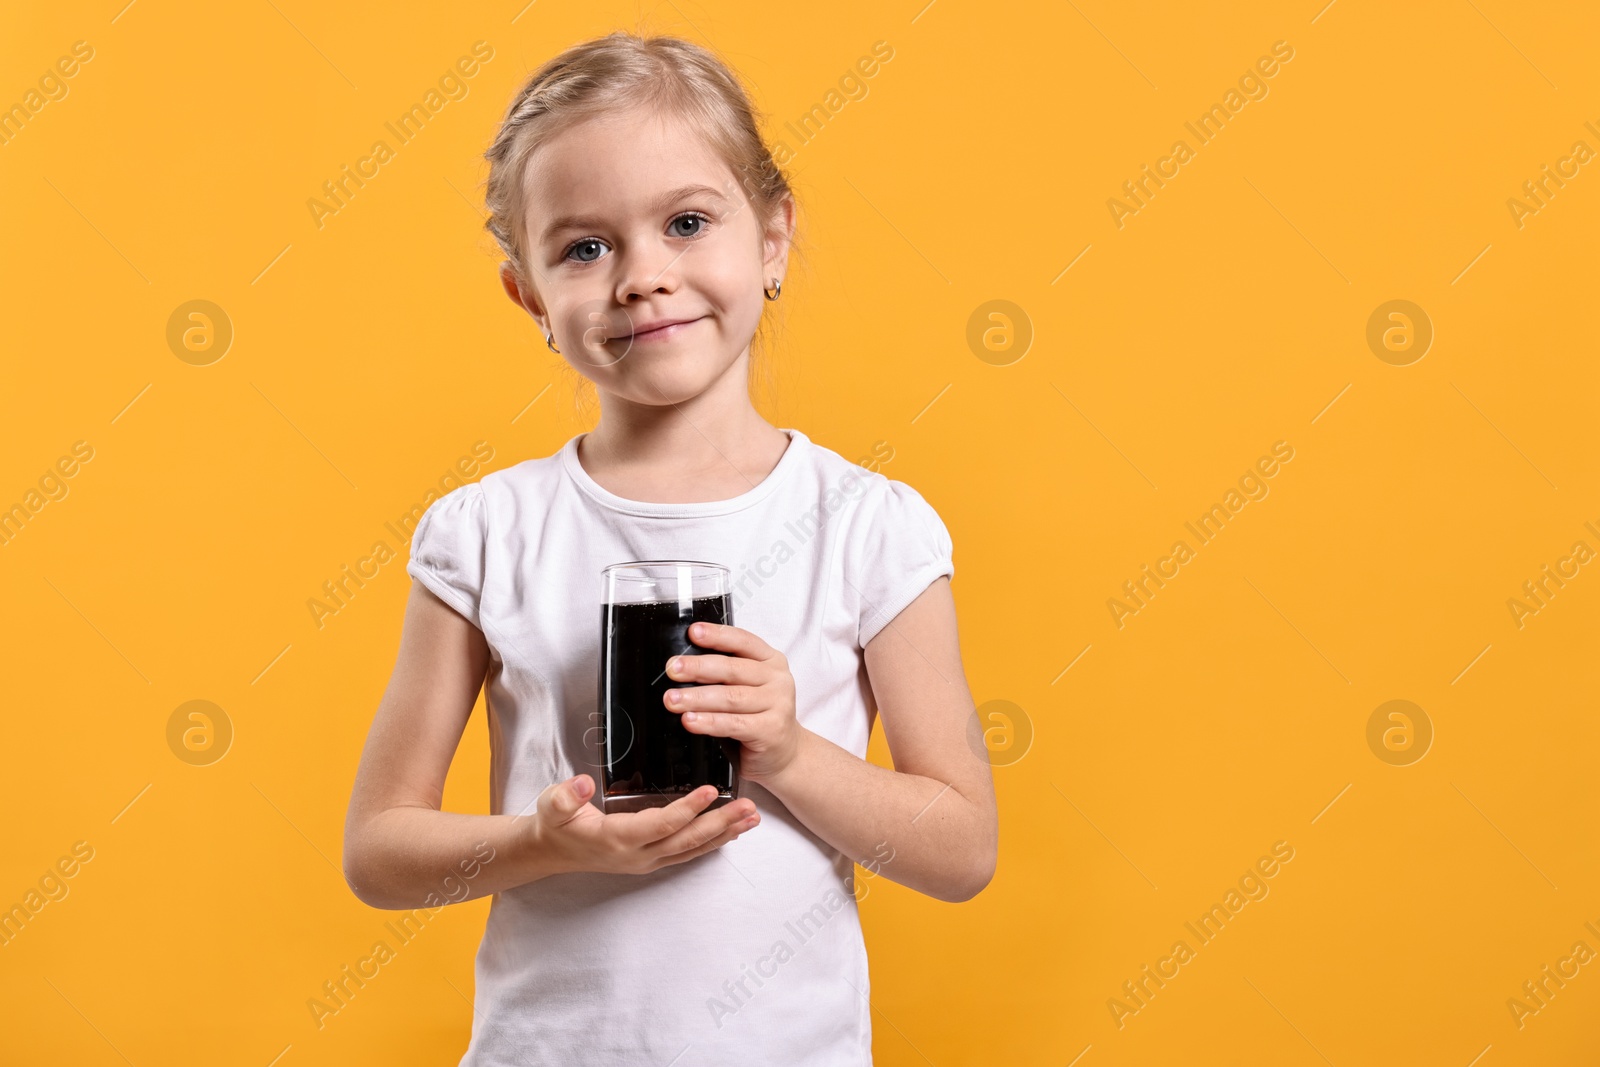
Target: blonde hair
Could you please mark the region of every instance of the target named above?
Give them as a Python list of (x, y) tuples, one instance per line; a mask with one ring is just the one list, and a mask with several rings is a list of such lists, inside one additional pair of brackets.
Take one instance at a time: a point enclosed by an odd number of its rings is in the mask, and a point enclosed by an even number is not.
[(495, 138), (484, 156), (489, 164), (485, 201), (489, 216), (485, 223), (523, 286), (531, 285), (526, 236), (529, 209), (524, 184), (524, 168), (535, 149), (561, 132), (588, 119), (636, 106), (681, 116), (701, 131), (714, 152), (728, 165), (753, 208), (763, 235), (773, 231), (783, 202), (794, 198), (790, 185), (763, 138), (748, 93), (730, 68), (708, 50), (691, 42), (667, 35), (640, 36), (619, 31), (571, 46), (547, 61), (531, 74), (507, 107)]

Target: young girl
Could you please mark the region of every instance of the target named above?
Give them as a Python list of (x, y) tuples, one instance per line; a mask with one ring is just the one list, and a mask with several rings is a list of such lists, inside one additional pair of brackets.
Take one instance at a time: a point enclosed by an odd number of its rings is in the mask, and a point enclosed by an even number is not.
[[(396, 665), (361, 758), (346, 825), (345, 872), (356, 896), (376, 908), (409, 909), (495, 894), (477, 959), (474, 1025), (463, 1065), (854, 1065), (871, 1063), (870, 987), (852, 864), (947, 902), (967, 901), (992, 879), (999, 831), (989, 763), (961, 663), (952, 593), (952, 544), (942, 520), (916, 491), (761, 418), (749, 399), (750, 346), (767, 303), (780, 298), (797, 208), (734, 75), (707, 51), (678, 39), (615, 34), (570, 48), (535, 71), (511, 104), (488, 156), (488, 226), (505, 252), (502, 283), (562, 357), (598, 388), (600, 422), (555, 453), (494, 472), (435, 501), (415, 528), (408, 571), (414, 578)], [(596, 798), (600, 572), (607, 564), (644, 559), (716, 560), (731, 570), (734, 625), (695, 624), (689, 639), (706, 652), (661, 664), (676, 682), (662, 703), (689, 731), (739, 742), (741, 799), (710, 809), (714, 786), (646, 812), (603, 814)], [(492, 755), (491, 816), (440, 812), (445, 775), (481, 686), (485, 687)], [(864, 761), (874, 716), (881, 713), (894, 771)]]

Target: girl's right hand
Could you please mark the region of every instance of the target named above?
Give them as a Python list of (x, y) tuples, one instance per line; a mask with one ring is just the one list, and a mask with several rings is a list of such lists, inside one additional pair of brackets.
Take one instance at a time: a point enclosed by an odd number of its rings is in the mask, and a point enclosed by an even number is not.
[(717, 848), (759, 824), (760, 818), (752, 801), (745, 797), (708, 812), (704, 810), (718, 794), (715, 786), (707, 785), (667, 805), (638, 812), (602, 814), (589, 800), (595, 786), (592, 778), (585, 773), (547, 787), (538, 797), (534, 847), (544, 853), (551, 866), (559, 872), (585, 872), (643, 874), (697, 857)]

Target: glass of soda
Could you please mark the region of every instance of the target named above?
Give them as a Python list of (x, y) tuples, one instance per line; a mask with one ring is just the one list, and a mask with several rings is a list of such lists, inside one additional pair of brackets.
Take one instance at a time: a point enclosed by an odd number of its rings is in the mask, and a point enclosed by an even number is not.
[(729, 569), (719, 564), (695, 561), (655, 560), (613, 564), (602, 571), (602, 618), (598, 692), (603, 722), (601, 806), (605, 813), (637, 811), (667, 804), (709, 783), (719, 790), (706, 811), (738, 799), (739, 741), (691, 732), (663, 702), (666, 690), (700, 684), (672, 679), (666, 673), (667, 660), (676, 655), (698, 655), (705, 651), (688, 640), (688, 628), (696, 621), (733, 625)]

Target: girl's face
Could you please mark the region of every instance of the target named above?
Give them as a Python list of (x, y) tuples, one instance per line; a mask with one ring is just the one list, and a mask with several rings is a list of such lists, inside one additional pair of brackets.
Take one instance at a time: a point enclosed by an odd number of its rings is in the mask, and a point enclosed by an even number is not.
[(549, 140), (534, 153), (525, 175), (528, 210), (526, 245), (531, 287), (520, 284), (507, 263), (501, 273), (507, 292), (536, 318), (570, 365), (605, 391), (643, 405), (667, 406), (697, 397), (745, 360), (763, 308), (763, 288), (783, 277), (793, 219), (791, 203), (784, 204), (780, 235), (764, 234), (751, 204), (727, 166), (677, 117), (637, 109), (580, 123)]

